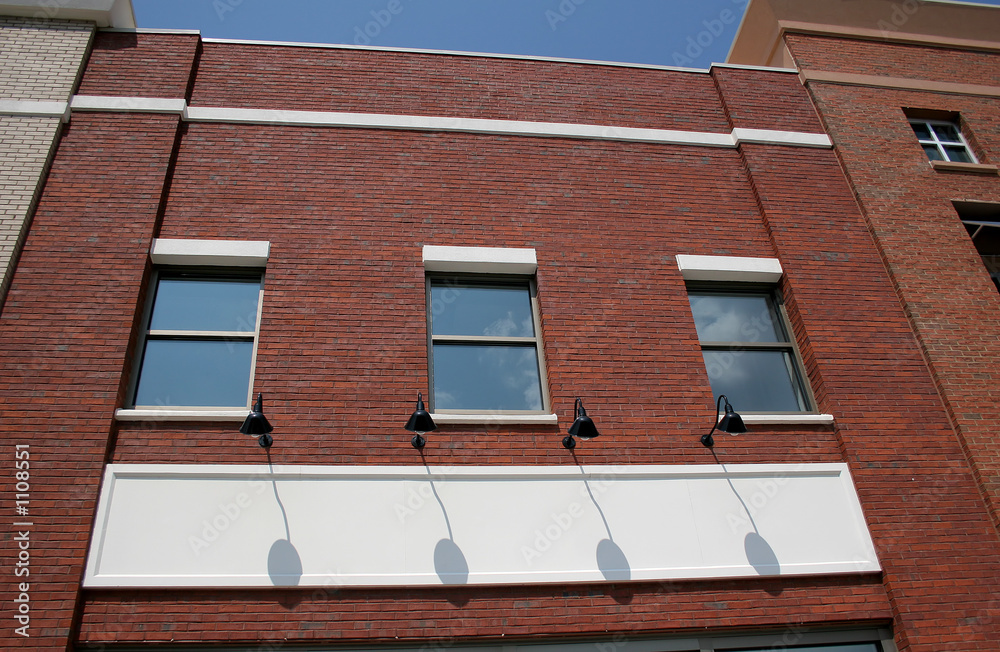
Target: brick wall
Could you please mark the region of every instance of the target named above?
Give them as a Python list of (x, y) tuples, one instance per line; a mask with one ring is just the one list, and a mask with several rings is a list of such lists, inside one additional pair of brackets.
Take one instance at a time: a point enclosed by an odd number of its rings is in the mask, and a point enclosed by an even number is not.
[(819, 70), (842, 73), (916, 79), (938, 82), (996, 86), (1000, 85), (1000, 70), (997, 65), (998, 55), (994, 52), (985, 52), (921, 45), (793, 34), (786, 35), (785, 40), (799, 68), (808, 71)]
[(187, 98), (193, 64), (199, 47), (200, 37), (195, 34), (172, 35), (149, 33), (123, 32), (98, 32), (77, 93), (84, 95), (127, 97)]
[(663, 71), (610, 66), (582, 66), (578, 64), (547, 63), (544, 77), (537, 74), (538, 62), (509, 59), (296, 47), (277, 52), (263, 45), (204, 44), (191, 105), (381, 113), (409, 115), (442, 115), (478, 118), (559, 122), (717, 132), (727, 127), (711, 78), (703, 74), (681, 73), (671, 75), (671, 93), (662, 92)]
[[(39, 204), (0, 323), (0, 412), (4, 414), (2, 456), (13, 466), (15, 445), (27, 445), (30, 453), (30, 505), (22, 520), (31, 522), (30, 531), (30, 575), (15, 577), (10, 563), (0, 583), (3, 596), (0, 647), (39, 650), (64, 650), (71, 635), (76, 598), (103, 466), (113, 433), (113, 410), (120, 401), (120, 386), (159, 202), (177, 126), (177, 117), (79, 114), (66, 129)], [(30, 638), (13, 633), (20, 582), (28, 582), (30, 600)], [(18, 559), (20, 544), (5, 530), (0, 548), (4, 560)], [(11, 491), (4, 500), (13, 512)]]
[[(63, 140), (0, 325), (0, 397), (8, 440), (28, 431), (38, 458), (38, 561), (43, 632), (30, 649), (64, 649), (68, 637), (84, 649), (110, 642), (409, 642), (633, 636), (749, 629), (894, 623), (901, 646), (912, 650), (983, 649), (1000, 637), (987, 579), (997, 572), (1000, 551), (989, 518), (864, 219), (831, 151), (753, 144), (734, 149), (549, 138), (268, 125), (178, 124), (176, 117), (78, 113)], [(275, 464), (662, 464), (848, 462), (886, 573), (812, 578), (524, 587), (246, 591), (76, 591), (102, 463), (265, 463), (268, 457), (232, 424), (117, 423), (142, 306), (147, 253), (152, 237), (271, 241), (254, 387), (267, 394), (267, 415), (276, 428), (270, 458)], [(192, 105), (366, 111), (546, 120), (728, 132), (733, 127), (817, 130), (815, 113), (791, 74), (718, 69), (713, 75), (491, 59), (206, 43), (192, 88)], [(422, 244), (534, 247), (539, 255), (538, 287), (549, 392), (562, 426), (439, 427), (420, 456), (402, 428), (416, 392), (428, 385)], [(782, 290), (820, 409), (836, 415), (834, 426), (760, 426), (709, 451), (700, 444), (715, 405), (675, 254), (780, 257), (787, 268)], [(124, 46), (102, 34), (83, 85), (89, 93), (179, 96), (185, 83), (180, 66), (153, 80), (147, 55), (197, 63), (190, 37), (139, 38)], [(578, 395), (603, 434), (570, 454), (559, 444)], [(26, 643), (0, 631), (7, 648)]]
[[(1000, 456), (997, 436), (987, 416), (1000, 383), (1000, 341), (1000, 298), (959, 218), (952, 201), (984, 201), (1000, 205), (1000, 176), (937, 171), (930, 166), (907, 123), (903, 107), (958, 112), (974, 140), (983, 163), (1000, 163), (1000, 100), (994, 97), (812, 83), (808, 87), (836, 144), (839, 153), (917, 336), (951, 419), (972, 462), (986, 499), (991, 503), (995, 521), (1000, 525)], [(964, 68), (948, 49), (908, 46), (911, 71), (930, 71), (925, 77), (940, 78), (939, 71), (951, 69), (952, 81), (967, 81)], [(794, 55), (808, 61), (826, 56), (834, 39), (815, 39), (798, 36), (790, 41)], [(966, 53), (963, 62), (990, 61), (994, 77), (981, 79), (979, 83), (999, 84), (1000, 54)], [(884, 46), (890, 53), (902, 46)]]
[(93, 31), (93, 24), (83, 22), (12, 17), (0, 17), (0, 40), (4, 44), (0, 51), (0, 98), (41, 101), (67, 101), (76, 84), (78, 75), (81, 71)]

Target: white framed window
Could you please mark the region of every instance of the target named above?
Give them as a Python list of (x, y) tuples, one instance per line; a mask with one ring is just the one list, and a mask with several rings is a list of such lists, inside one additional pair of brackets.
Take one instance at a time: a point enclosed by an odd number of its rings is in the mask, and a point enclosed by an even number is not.
[(909, 122), (921, 146), (930, 161), (941, 161), (963, 163), (979, 163), (968, 143), (962, 134), (957, 121), (922, 119), (910, 119)]
[(753, 285), (695, 285), (689, 285), (689, 299), (713, 395), (725, 394), (741, 412), (774, 414), (812, 412), (813, 408), (798, 355), (778, 294), (772, 287)]
[(724, 393), (747, 423), (833, 423), (832, 415), (815, 413), (815, 405), (777, 286), (783, 274), (781, 263), (773, 258), (677, 254), (676, 258), (679, 272), (687, 283), (690, 305), (714, 397)]
[(169, 419), (190, 418), (217, 420), (244, 417), (250, 404), (263, 297), (264, 268), (269, 254), (269, 243), (257, 241), (188, 240), (158, 239), (154, 241), (150, 254), (155, 267), (151, 276), (127, 397), (127, 407), (116, 412), (117, 419)]
[(432, 411), (436, 413), (479, 413), (544, 414), (548, 406), (535, 280), (531, 277), (430, 273), (427, 277), (427, 293)]
[(163, 268), (155, 271), (151, 286), (152, 298), (145, 318), (133, 386), (132, 405), (138, 408), (198, 407), (239, 408), (249, 406), (263, 288), (261, 271)]
[(557, 423), (557, 415), (551, 413), (547, 387), (536, 280), (537, 261), (535, 249), (424, 245), (422, 255), (426, 276), (429, 387), (430, 405), (435, 421), (442, 423)]

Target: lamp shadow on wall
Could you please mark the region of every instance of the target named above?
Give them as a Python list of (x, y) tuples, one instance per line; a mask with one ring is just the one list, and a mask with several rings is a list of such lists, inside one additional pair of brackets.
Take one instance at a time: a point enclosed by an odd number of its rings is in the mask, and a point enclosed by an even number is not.
[[(744, 539), (744, 551), (749, 562), (759, 576), (776, 576), (781, 574), (780, 564), (773, 549), (760, 534), (752, 515), (745, 502), (736, 489), (732, 482), (725, 465), (719, 459), (715, 451), (711, 449), (713, 456), (726, 474), (725, 478), (734, 494), (740, 502), (753, 528), (752, 532), (747, 533)], [(772, 595), (779, 595), (783, 592), (780, 588), (767, 590)]]
[[(631, 569), (627, 558), (620, 546), (614, 542), (612, 533), (606, 517), (591, 488), (583, 468), (576, 456), (575, 451), (571, 450), (572, 455), (583, 476), (583, 482), (589, 496), (596, 508), (603, 522), (608, 538), (599, 540), (596, 551), (596, 562), (605, 580), (610, 582), (627, 581), (631, 580)], [(617, 602), (626, 604), (631, 602), (633, 596), (629, 594), (617, 594), (613, 597)]]
[[(268, 553), (267, 562), (268, 575), (273, 585), (283, 587), (297, 586), (300, 582), (303, 571), (302, 561), (297, 550), (290, 540), (290, 530), (287, 514), (277, 490), (276, 481), (273, 477), (273, 468), (268, 450), (268, 466), (272, 476), (272, 488), (283, 518), (286, 534), (284, 539), (278, 539), (273, 542)], [(301, 599), (290, 594), (282, 597), (281, 604), (289, 608), (296, 606)], [(285, 604), (292, 600), (292, 604)]]
[[(432, 492), (441, 509), (448, 532), (448, 537), (440, 539), (435, 546), (433, 557), (435, 571), (442, 583), (446, 585), (464, 585), (468, 583), (469, 569), (464, 553), (454, 540), (453, 532), (448, 514), (435, 486), (431, 472), (422, 451), (420, 451), (420, 455), (428, 474), (428, 481)], [(468, 599), (455, 601), (456, 606), (461, 606), (468, 602)]]

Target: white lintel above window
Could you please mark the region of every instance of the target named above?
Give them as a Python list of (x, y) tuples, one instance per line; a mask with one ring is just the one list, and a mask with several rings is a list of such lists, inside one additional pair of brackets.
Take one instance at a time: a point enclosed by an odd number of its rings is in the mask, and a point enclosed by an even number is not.
[(765, 258), (677, 254), (676, 261), (684, 279), (688, 281), (756, 282), (761, 283), (777, 283), (783, 272), (780, 262), (773, 258)]
[(516, 274), (534, 274), (538, 268), (535, 248), (507, 248), (444, 246), (424, 245), (422, 254), (425, 271), (441, 272)]
[(154, 239), (150, 254), (152, 262), (157, 265), (203, 265), (237, 267), (262, 267), (266, 265), (269, 255), (270, 241), (199, 240), (195, 239)]

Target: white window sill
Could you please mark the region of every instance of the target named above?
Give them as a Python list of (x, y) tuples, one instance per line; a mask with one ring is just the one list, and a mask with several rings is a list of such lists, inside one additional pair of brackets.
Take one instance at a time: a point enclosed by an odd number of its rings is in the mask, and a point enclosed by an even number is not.
[(769, 425), (792, 424), (814, 425), (815, 424), (831, 424), (835, 421), (833, 415), (827, 414), (740, 414), (745, 425)]
[(234, 409), (146, 409), (117, 409), (114, 417), (120, 421), (221, 421), (232, 422), (243, 421), (250, 412), (250, 408)]
[(488, 424), (504, 425), (525, 424), (556, 424), (558, 420), (557, 414), (467, 414), (433, 413), (430, 415), (436, 424)]

